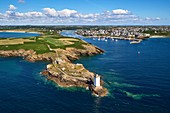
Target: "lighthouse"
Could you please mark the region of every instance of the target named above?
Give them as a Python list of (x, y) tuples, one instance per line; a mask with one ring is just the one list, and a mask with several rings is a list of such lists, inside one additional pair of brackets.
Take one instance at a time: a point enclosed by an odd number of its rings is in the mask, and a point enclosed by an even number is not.
[(94, 85), (97, 87), (101, 86), (100, 85), (100, 77), (97, 73), (94, 77)]

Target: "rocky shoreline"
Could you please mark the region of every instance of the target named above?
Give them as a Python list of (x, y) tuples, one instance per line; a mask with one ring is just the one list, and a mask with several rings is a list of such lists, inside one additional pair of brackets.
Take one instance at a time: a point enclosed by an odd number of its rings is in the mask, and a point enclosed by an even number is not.
[(42, 73), (41, 71), (42, 75), (43, 75), (47, 77), (47, 79), (51, 80), (58, 84), (59, 86), (66, 87), (82, 87), (91, 90), (94, 95), (100, 96), (102, 97), (107, 95), (108, 94), (108, 90), (102, 86), (104, 82), (101, 79), (101, 86), (99, 87), (95, 87), (94, 84), (93, 86), (95, 73), (90, 72), (86, 69), (84, 67), (82, 64), (73, 64), (72, 61), (75, 60), (79, 59), (82, 56), (90, 56), (100, 54), (102, 54), (104, 51), (96, 47), (89, 44), (87, 45), (83, 45), (85, 49), (66, 48), (65, 50), (63, 49), (57, 49), (53, 50), (54, 52), (47, 53), (43, 54), (36, 54), (36, 52), (32, 50), (26, 50), (22, 49), (16, 50), (7, 50), (9, 51), (0, 50), (0, 56), (7, 57), (18, 56), (22, 57), (28, 61), (32, 62), (39, 61), (50, 61), (51, 63), (52, 64), (48, 64), (46, 68)]

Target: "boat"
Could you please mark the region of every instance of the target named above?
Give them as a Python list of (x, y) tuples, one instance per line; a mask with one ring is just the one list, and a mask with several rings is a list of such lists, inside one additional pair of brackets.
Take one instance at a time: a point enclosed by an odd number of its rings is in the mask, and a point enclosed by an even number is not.
[(137, 44), (141, 42), (143, 40), (133, 40), (135, 41), (131, 41), (130, 44)]

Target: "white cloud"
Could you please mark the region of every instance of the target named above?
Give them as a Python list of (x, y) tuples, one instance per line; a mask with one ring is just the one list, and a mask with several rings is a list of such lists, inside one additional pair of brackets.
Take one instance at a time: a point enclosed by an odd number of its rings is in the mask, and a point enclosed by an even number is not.
[(46, 12), (44, 13), (50, 16), (57, 16), (58, 15), (57, 11), (53, 8), (44, 8), (43, 10)]
[(107, 11), (100, 13), (90, 13), (84, 14), (79, 12), (75, 10), (65, 9), (61, 10), (57, 10), (53, 8), (43, 8), (41, 12), (36, 11), (28, 12), (22, 13), (24, 12), (17, 12), (13, 9), (16, 9), (15, 5), (12, 9), (14, 10), (5, 11), (7, 12), (5, 13), (0, 13), (0, 23), (7, 23), (7, 24), (11, 23), (15, 24), (17, 23), (22, 24), (20, 23), (27, 24), (121, 24), (146, 23), (148, 22), (149, 23), (157, 21), (160, 21), (160, 18), (158, 17), (155, 18), (147, 17), (143, 19), (138, 16), (131, 13), (130, 11), (122, 9), (116, 9), (111, 11)]
[(66, 9), (59, 11), (58, 11), (53, 8), (45, 8), (42, 10), (46, 12), (44, 13), (48, 16), (53, 16), (53, 17), (57, 16), (64, 17), (68, 17), (73, 15), (79, 12), (76, 12), (78, 11)]
[(160, 20), (160, 17), (153, 18), (147, 17), (146, 16), (145, 20), (150, 21), (156, 21)]
[(19, 3), (24, 3), (26, 1), (22, 0), (18, 0)]
[(117, 10), (112, 10), (112, 13), (115, 14), (120, 15), (124, 14), (128, 14), (131, 13), (127, 10), (121, 9), (115, 9)]
[(43, 17), (44, 16), (42, 12), (28, 12), (24, 14), (23, 15), (23, 16), (30, 17), (30, 18), (35, 17), (33, 18), (38, 17)]
[(65, 10), (58, 11), (59, 16), (64, 17), (68, 17), (77, 13), (78, 12), (74, 10), (64, 9)]
[(10, 6), (9, 4), (9, 10), (16, 10), (18, 8), (16, 7), (15, 6), (11, 4)]
[(146, 17), (145, 20), (150, 20), (152, 18)]
[(157, 20), (158, 20), (162, 19), (159, 17), (154, 18)]
[(24, 13), (17, 12), (15, 13), (16, 17), (24, 17)]

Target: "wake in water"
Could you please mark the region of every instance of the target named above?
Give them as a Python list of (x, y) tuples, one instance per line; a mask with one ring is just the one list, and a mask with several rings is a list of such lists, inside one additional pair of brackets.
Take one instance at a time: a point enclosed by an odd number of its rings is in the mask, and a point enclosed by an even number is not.
[(119, 90), (120, 92), (125, 93), (127, 97), (130, 97), (136, 100), (139, 100), (145, 97), (161, 97), (157, 94), (136, 94), (123, 90)]
[[(115, 77), (119, 74), (115, 72), (116, 71), (112, 69), (111, 68), (109, 72), (105, 72), (106, 75), (107, 73), (107, 76), (112, 76), (112, 80), (111, 81), (109, 80), (105, 80), (105, 84), (108, 88), (111, 94), (108, 95), (114, 98), (116, 98), (112, 95), (114, 95), (114, 91), (118, 92), (122, 94), (125, 94), (126, 96), (131, 98), (135, 100), (139, 100), (144, 98), (145, 97), (161, 97), (157, 94), (148, 94), (140, 93), (138, 94), (137, 92), (137, 94), (129, 92), (124, 89), (129, 88), (137, 88), (138, 91), (140, 91), (140, 89), (142, 86), (135, 85), (126, 83), (121, 83), (121, 81), (120, 83), (121, 79), (117, 77)], [(109, 78), (111, 77), (107, 77)]]

